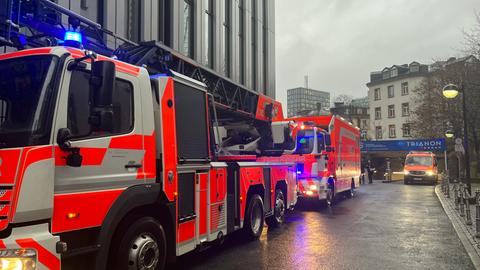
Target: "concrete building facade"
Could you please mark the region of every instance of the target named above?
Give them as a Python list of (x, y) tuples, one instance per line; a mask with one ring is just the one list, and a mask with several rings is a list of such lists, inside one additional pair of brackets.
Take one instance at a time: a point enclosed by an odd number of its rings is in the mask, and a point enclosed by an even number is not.
[(355, 126), (359, 128), (361, 132), (361, 139), (364, 140), (371, 139), (371, 132), (369, 132), (369, 126), (370, 120), (368, 102), (366, 107), (365, 103), (355, 102), (355, 104), (353, 101), (349, 104), (345, 104), (342, 102), (336, 102), (330, 110), (331, 113), (342, 117), (353, 124)]
[(369, 89), (368, 93), (370, 122), (370, 134), (372, 134), (372, 139), (377, 140), (392, 140), (407, 139), (412, 137), (410, 122), (411, 117), (416, 106), (414, 96), (414, 90), (421, 85), (423, 81), (428, 75), (429, 71), (428, 66), (413, 61), (411, 64), (397, 65), (385, 68), (381, 71), (372, 72), (370, 75), (370, 82), (366, 84)]
[(330, 92), (321, 91), (303, 87), (297, 87), (299, 88), (287, 89), (287, 114), (289, 118), (296, 115), (305, 115), (318, 114), (322, 112), (328, 112), (330, 107)]
[(248, 88), (275, 98), (275, 0), (108, 0), (56, 0), (57, 3), (100, 24), (105, 28), (120, 36), (137, 42), (144, 41), (157, 40), (191, 58), (203, 65), (215, 71)]

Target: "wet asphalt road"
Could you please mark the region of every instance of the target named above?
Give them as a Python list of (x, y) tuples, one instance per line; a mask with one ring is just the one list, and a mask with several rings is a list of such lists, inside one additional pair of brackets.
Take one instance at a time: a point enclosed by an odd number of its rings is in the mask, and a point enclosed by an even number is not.
[(250, 242), (243, 240), (242, 235), (237, 233), (228, 238), (225, 244), (219, 248), (211, 248), (202, 252), (196, 252), (179, 257), (175, 269), (189, 270), (198, 269), (370, 269), (475, 269), (434, 193), (433, 186), (405, 186), (401, 183), (388, 184), (375, 183), (363, 186), (354, 199), (342, 199), (331, 210), (321, 205), (300, 203), (295, 210), (289, 214), (284, 225), (280, 229), (271, 230), (265, 229), (259, 241)]

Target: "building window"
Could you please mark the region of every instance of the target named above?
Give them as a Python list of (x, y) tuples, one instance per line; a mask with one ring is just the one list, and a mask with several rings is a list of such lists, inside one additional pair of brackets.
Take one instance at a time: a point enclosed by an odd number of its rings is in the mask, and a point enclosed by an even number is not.
[(195, 57), (194, 56), (193, 37), (193, 19), (194, 19), (193, 15), (194, 5), (193, 0), (184, 0), (184, 5), (182, 22), (183, 34), (183, 43), (181, 47), (182, 51), (183, 54), (191, 58)]
[(410, 72), (419, 72), (419, 65), (415, 63), (416, 64), (411, 64), (410, 68)]
[(264, 83), (263, 90), (266, 94), (267, 93), (269, 77), (268, 74), (268, 44), (269, 46), (268, 39), (268, 18), (269, 20), (268, 13), (268, 0), (263, 0), (263, 31), (262, 35), (263, 39), (263, 51), (262, 49), (263, 57), (263, 77)]
[(402, 116), (409, 116), (409, 103), (402, 103)]
[(204, 39), (204, 61), (205, 65), (211, 68), (213, 68), (213, 37), (214, 31), (213, 26), (214, 28), (213, 21), (214, 14), (213, 1), (211, 0), (203, 0), (204, 8), (205, 8), (204, 13), (205, 34)]
[(388, 87), (388, 98), (393, 98), (394, 96), (394, 87), (395, 86), (391, 85), (389, 86)]
[(389, 138), (395, 138), (396, 136), (396, 132), (395, 125), (389, 125)]
[(127, 38), (135, 42), (139, 42), (141, 39), (141, 17), (142, 19), (141, 12), (141, 1), (132, 0), (128, 0), (128, 5), (127, 20)]
[(389, 105), (388, 108), (388, 117), (390, 118), (394, 118), (395, 116), (395, 106), (393, 105)]
[(390, 71), (388, 70), (386, 70), (382, 72), (382, 78), (384, 79), (388, 79), (390, 76)]
[(403, 124), (402, 129), (403, 137), (411, 137), (411, 135), (410, 124)]
[(361, 129), (366, 129), (368, 125), (367, 122), (367, 120), (366, 119), (362, 119), (361, 122)]
[(401, 95), (403, 96), (408, 95), (409, 91), (408, 86), (408, 82), (405, 82), (401, 84)]
[(252, 0), (251, 3), (251, 24), (252, 30), (251, 28), (252, 42), (251, 46), (252, 52), (252, 87), (255, 91), (257, 88), (257, 69), (258, 63), (257, 42), (258, 44), (257, 37), (257, 5), (257, 0)]
[(223, 68), (223, 72), (225, 76), (230, 77), (231, 54), (231, 1), (227, 0), (224, 1), (225, 6), (223, 22), (223, 29), (224, 33), (223, 44), (222, 44), (224, 55)]
[(239, 79), (241, 84), (245, 84), (245, 13), (245, 0), (239, 0), (239, 6), (238, 4), (239, 14), (239, 42), (238, 46), (239, 50), (239, 62), (238, 60), (239, 65), (238, 69), (239, 73)]
[(171, 47), (171, 29), (172, 25), (171, 20), (171, 15), (172, 11), (171, 6), (171, 0), (160, 0), (159, 3), (159, 13), (158, 11), (159, 17), (159, 28), (158, 26), (159, 31), (158, 36), (160, 41), (161, 41), (166, 45), (170, 47)]
[(377, 120), (381, 119), (381, 107), (376, 107), (375, 110), (375, 119)]
[(382, 139), (382, 133), (383, 135), (382, 128), (381, 126), (376, 126), (375, 131), (376, 131), (375, 133), (376, 135), (376, 139)]
[(375, 90), (374, 88), (374, 100), (379, 100), (381, 99), (381, 95), (380, 88), (376, 88)]
[(398, 76), (398, 69), (397, 68), (393, 68), (390, 73), (391, 73), (390, 76), (390, 77), (394, 77)]

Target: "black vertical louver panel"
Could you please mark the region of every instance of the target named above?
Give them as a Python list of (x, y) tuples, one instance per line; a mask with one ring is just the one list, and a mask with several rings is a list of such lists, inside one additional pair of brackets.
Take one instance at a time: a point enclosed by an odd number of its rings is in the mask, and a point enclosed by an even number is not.
[(194, 200), (195, 198), (194, 194), (195, 190), (195, 173), (184, 173), (178, 175), (178, 216), (180, 221), (187, 220), (195, 215), (195, 204)]
[(191, 160), (199, 161), (200, 160), (209, 160), (208, 143), (208, 138), (206, 100), (206, 93), (192, 87), (179, 82), (175, 82), (175, 103), (177, 146), (178, 156), (179, 162), (185, 162)]

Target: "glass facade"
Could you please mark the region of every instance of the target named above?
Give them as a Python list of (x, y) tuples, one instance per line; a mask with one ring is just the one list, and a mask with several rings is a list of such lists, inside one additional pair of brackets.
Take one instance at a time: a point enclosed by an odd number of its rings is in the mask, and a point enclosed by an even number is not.
[(183, 33), (181, 51), (183, 54), (189, 57), (193, 58), (194, 54), (193, 43), (193, 6), (194, 4), (192, 0), (184, 0), (184, 4), (182, 21)]
[(205, 28), (204, 35), (204, 53), (203, 51), (204, 59), (204, 64), (212, 69), (213, 65), (213, 25), (214, 11), (213, 4), (212, 0), (203, 0), (203, 5), (205, 9), (204, 12), (204, 24)]
[[(121, 37), (137, 42), (155, 40), (161, 42), (171, 48), (220, 74), (225, 75), (235, 82), (256, 90), (271, 97), (275, 96), (275, 0), (133, 0), (111, 1), (84, 0), (80, 1), (56, 1), (65, 7), (93, 21), (101, 23), (103, 27)], [(110, 38), (107, 42), (112, 47), (118, 47), (122, 43)]]
[(289, 117), (305, 113), (305, 111), (318, 111), (320, 108), (320, 111), (328, 111), (330, 107), (330, 93), (328, 92), (304, 88), (295, 88), (287, 90), (287, 108)]

